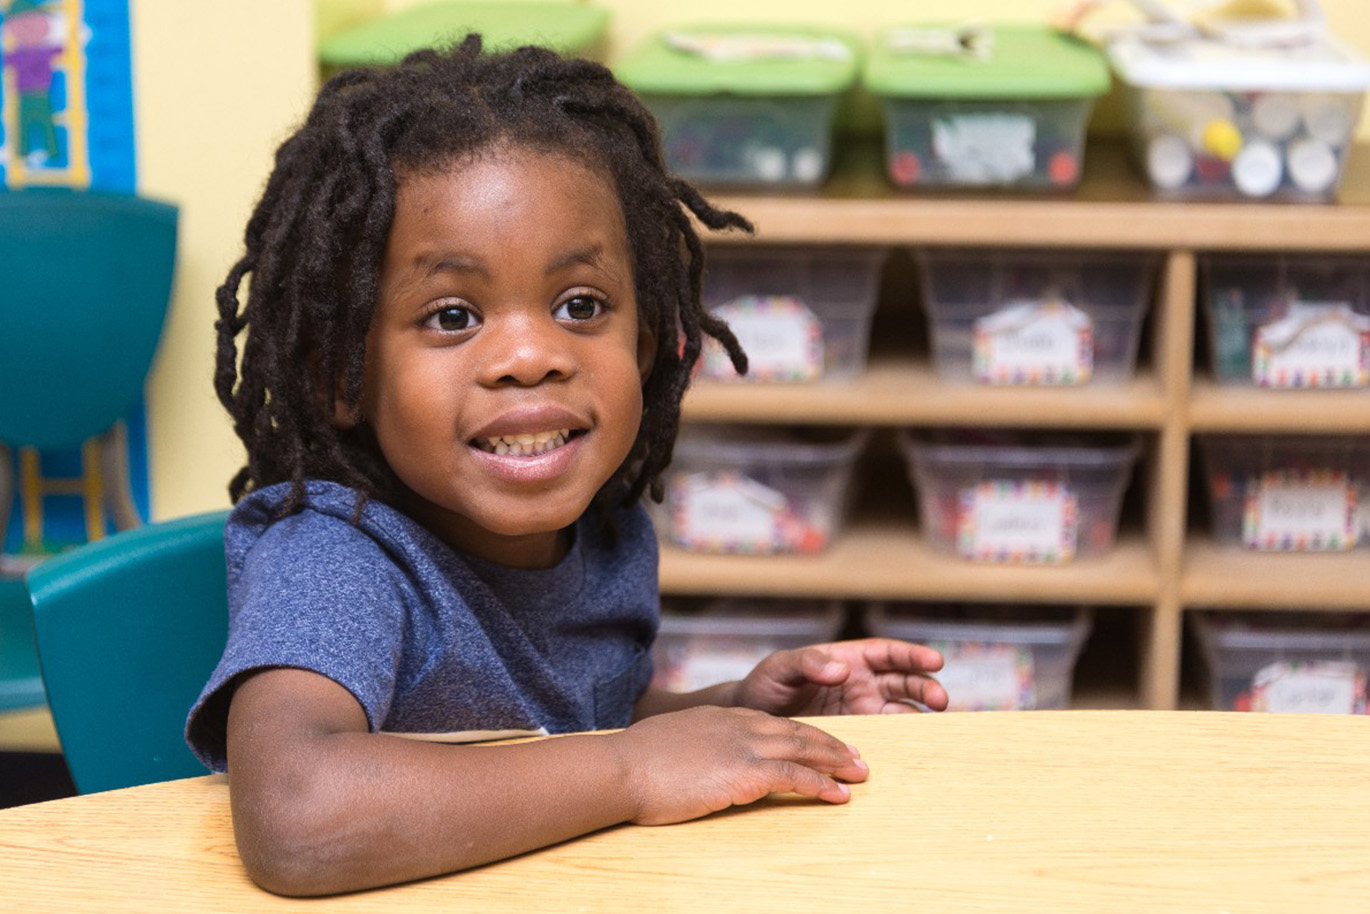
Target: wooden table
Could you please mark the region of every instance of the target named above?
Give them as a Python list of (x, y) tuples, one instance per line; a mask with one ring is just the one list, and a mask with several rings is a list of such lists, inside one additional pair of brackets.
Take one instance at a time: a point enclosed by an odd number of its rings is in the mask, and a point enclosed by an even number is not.
[(861, 749), (873, 772), (844, 808), (780, 798), (683, 825), (655, 828), (624, 826), (467, 873), (319, 902), (278, 898), (253, 887), (240, 867), (231, 832), (226, 781), (220, 776), (190, 779), (0, 811), (0, 907), (17, 912), (223, 911), (425, 911), (792, 912), (1044, 911), (1329, 912), (1370, 910), (1370, 720), (1363, 718), (1181, 712), (1083, 711), (815, 719)]

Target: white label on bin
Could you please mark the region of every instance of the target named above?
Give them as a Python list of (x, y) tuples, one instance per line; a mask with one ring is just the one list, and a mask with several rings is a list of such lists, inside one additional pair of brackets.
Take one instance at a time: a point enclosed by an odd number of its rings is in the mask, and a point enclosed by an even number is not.
[[(746, 379), (775, 382), (813, 381), (821, 376), (824, 364), (824, 342), (821, 322), (802, 300), (787, 296), (743, 296), (712, 309), (712, 313), (727, 323), (747, 355), (749, 364)], [(708, 338), (703, 352), (702, 375), (714, 379), (738, 379), (723, 346)]]
[(1030, 116), (1010, 113), (962, 113), (935, 117), (932, 123), (932, 146), (935, 157), (946, 170), (950, 180), (957, 183), (976, 185), (1010, 183), (1033, 173), (1035, 169), (1035, 122)]
[(669, 500), (674, 539), (686, 548), (712, 552), (771, 552), (779, 545), (788, 501), (783, 494), (736, 472), (679, 474), (673, 478)]
[(1260, 386), (1278, 388), (1357, 388), (1370, 386), (1370, 316), (1354, 313), (1346, 303), (1293, 303), (1284, 317), (1261, 326), (1255, 334), (1252, 361), (1253, 381)]
[(1026, 710), (1035, 708), (1033, 652), (1010, 645), (969, 642), (955, 643), (947, 642), (934, 645), (944, 654), (945, 661), (943, 669), (937, 673), (937, 678), (947, 691), (950, 710), (972, 711), (987, 710)]
[(1070, 491), (1057, 483), (1002, 481), (987, 481), (961, 490), (958, 523), (958, 550), (962, 556), (976, 561), (1049, 564), (1066, 562), (1073, 558), (1076, 547), (1078, 520), (1077, 497)]
[(1088, 314), (1062, 301), (1051, 299), (1046, 301), (1015, 301), (974, 322), (973, 374), (978, 382), (1006, 385), (1064, 385), (1085, 383), (1091, 378), (1093, 363), (1093, 323)]
[(1338, 471), (1274, 471), (1261, 476), (1249, 492), (1246, 500), (1243, 525), (1243, 542), (1247, 548), (1268, 551), (1329, 551), (1350, 549), (1356, 544), (1359, 534), (1357, 489), (1346, 473)]
[(1252, 679), (1251, 710), (1279, 713), (1344, 714), (1364, 714), (1366, 710), (1366, 683), (1364, 674), (1352, 662), (1330, 661), (1306, 663), (1281, 661), (1265, 666)]

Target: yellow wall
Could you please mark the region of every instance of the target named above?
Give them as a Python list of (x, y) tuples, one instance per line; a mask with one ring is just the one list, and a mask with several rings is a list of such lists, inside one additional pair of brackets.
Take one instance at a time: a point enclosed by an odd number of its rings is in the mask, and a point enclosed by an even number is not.
[[(241, 463), (241, 448), (212, 392), (214, 289), (241, 250), (241, 229), (268, 173), (274, 148), (303, 115), (316, 84), (313, 56), (315, 12), (309, 0), (131, 0), (140, 190), (179, 203), (182, 217), (177, 280), (170, 320), (148, 390), (153, 513), (159, 519), (227, 505), (225, 483)], [(611, 11), (610, 55), (620, 52), (662, 25), (706, 19), (832, 22), (866, 33), (889, 23), (956, 16), (989, 20), (1040, 20), (1060, 5), (1061, 0), (785, 0), (597, 0)], [(1332, 31), (1370, 55), (1370, 16), (1365, 16), (1366, 0), (1323, 0)], [(400, 9), (424, 0), (321, 0), (330, 6), (318, 16), (318, 27), (330, 29), (372, 8)], [(1370, 121), (1362, 122), (1361, 139), (1370, 141)]]
[(178, 260), (172, 309), (147, 392), (153, 513), (161, 519), (227, 505), (226, 482), (241, 463), (241, 448), (212, 392), (214, 290), (241, 249), (242, 227), (267, 175), (274, 149), (301, 116), (314, 88), (313, 13), (306, 0), (131, 0), (131, 13), (139, 191), (180, 205)]

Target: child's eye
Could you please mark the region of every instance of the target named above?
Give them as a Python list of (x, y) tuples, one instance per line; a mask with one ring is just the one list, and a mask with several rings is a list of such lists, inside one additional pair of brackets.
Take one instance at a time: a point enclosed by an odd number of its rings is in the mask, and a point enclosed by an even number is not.
[(561, 303), (554, 311), (554, 316), (558, 319), (564, 319), (574, 321), (585, 321), (593, 319), (603, 312), (605, 306), (603, 302), (598, 299), (588, 295), (577, 295)]
[(431, 328), (446, 332), (457, 332), (469, 329), (479, 324), (479, 319), (471, 310), (465, 307), (452, 305), (444, 307), (430, 314), (424, 323)]

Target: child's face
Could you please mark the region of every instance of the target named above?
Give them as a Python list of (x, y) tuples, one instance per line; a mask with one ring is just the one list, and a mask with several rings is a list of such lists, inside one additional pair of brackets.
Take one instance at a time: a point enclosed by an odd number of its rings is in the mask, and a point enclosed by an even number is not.
[[(643, 417), (642, 382), (652, 363), (653, 339), (639, 330), (631, 251), (617, 194), (608, 181), (571, 159), (514, 147), (488, 151), (444, 171), (402, 176), (380, 277), (379, 302), (368, 337), (361, 416), (371, 424), (387, 463), (411, 493), (405, 508), (447, 542), (473, 554), (514, 566), (535, 567), (552, 564), (565, 553), (569, 528), (627, 457)], [(355, 417), (339, 415), (339, 424), (349, 425)]]

